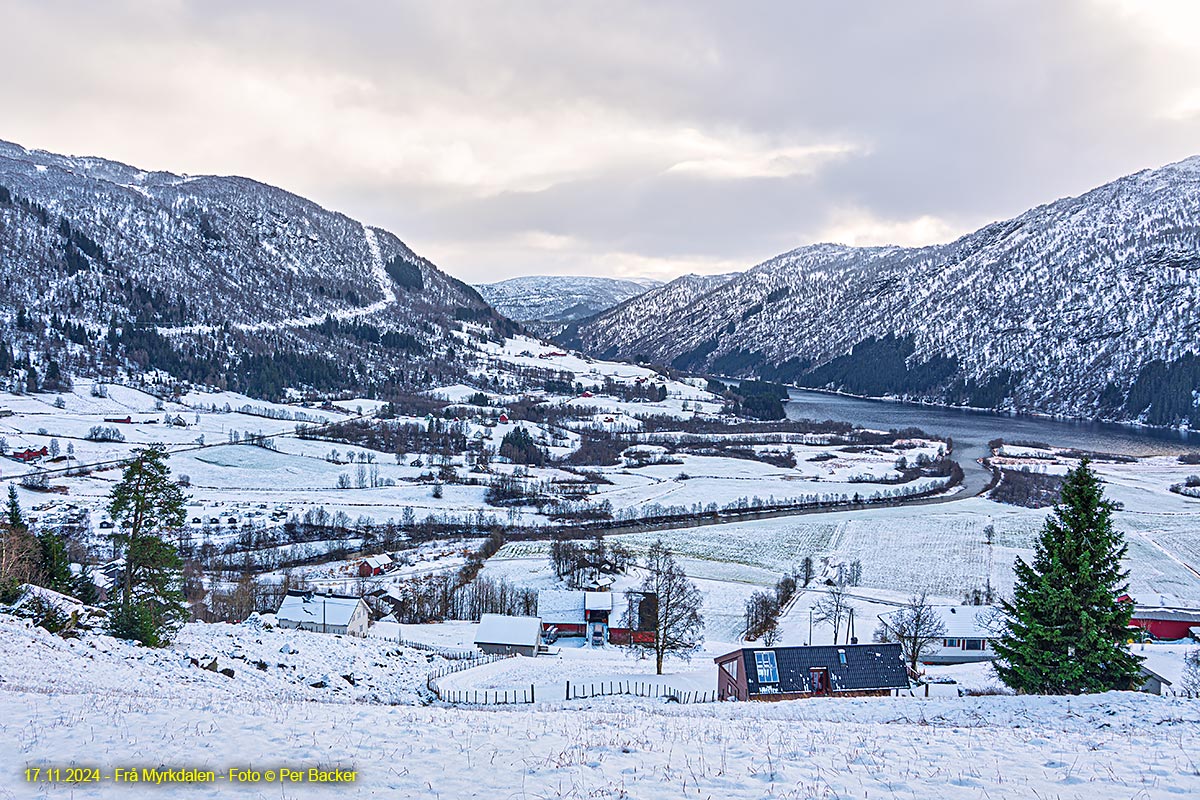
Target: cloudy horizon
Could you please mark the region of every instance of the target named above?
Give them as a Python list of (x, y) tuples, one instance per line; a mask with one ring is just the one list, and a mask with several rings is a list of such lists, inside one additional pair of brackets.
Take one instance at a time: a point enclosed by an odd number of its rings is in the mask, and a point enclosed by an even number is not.
[(1189, 38), (1200, 26), (1200, 5), (1188, 0), (1090, 0), (951, 3), (784, 4), (749, 7), (677, 2), (649, 4), (366, 4), (187, 2), (97, 4), (0, 0), (11, 31), (6, 54), (18, 77), (0, 84), (1, 138), (33, 149), (110, 158), (146, 168), (193, 174), (238, 174), (278, 186), (392, 232), (449, 273), (475, 284), (535, 273), (666, 279), (685, 273), (739, 271), (786, 250), (816, 242), (917, 245), (942, 242), (1031, 207), (1200, 152), (1200, 51)]

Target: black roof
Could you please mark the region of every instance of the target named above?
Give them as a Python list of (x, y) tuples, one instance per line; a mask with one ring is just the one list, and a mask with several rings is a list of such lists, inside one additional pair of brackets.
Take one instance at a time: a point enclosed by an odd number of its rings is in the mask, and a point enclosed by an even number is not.
[[(810, 692), (810, 668), (825, 668), (828, 672), (830, 686), (834, 692), (910, 688), (900, 644), (887, 644), (871, 644), (759, 648), (745, 648), (741, 651), (750, 694), (782, 692)], [(779, 684), (759, 684), (755, 654), (770, 651), (775, 655)]]

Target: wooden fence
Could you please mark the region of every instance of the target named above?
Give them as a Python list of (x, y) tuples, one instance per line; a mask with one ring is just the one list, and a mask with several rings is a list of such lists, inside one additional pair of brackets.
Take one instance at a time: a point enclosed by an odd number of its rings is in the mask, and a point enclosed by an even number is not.
[(447, 703), (481, 705), (530, 704), (535, 702), (535, 687), (531, 684), (527, 689), (490, 690), (470, 690), (472, 689), (437, 691), (438, 698)]
[[(527, 688), (502, 690), (442, 689), (437, 681), (444, 676), (514, 657), (515, 654), (478, 656), (441, 667), (427, 675), (426, 687), (439, 701), (464, 705), (490, 705), (533, 704), (538, 699), (533, 683)], [(656, 683), (637, 681), (611, 681), (574, 683), (567, 681), (565, 685), (564, 700), (573, 700), (620, 695), (653, 698), (663, 698), (682, 704), (717, 702), (717, 690), (707, 691), (679, 690)]]
[(480, 657), (480, 652), (473, 650), (460, 650), (432, 645), (425, 643), (415, 642), (398, 638), (397, 643), (405, 647), (435, 654), (440, 656), (448, 660), (465, 660), (476, 659)]
[(566, 681), (565, 699), (570, 700), (609, 696), (626, 695), (651, 698), (663, 697), (682, 704), (717, 702), (717, 690), (702, 691), (679, 690), (656, 683), (636, 681), (618, 681), (575, 683)]
[[(456, 663), (441, 667), (427, 675), (426, 686), (440, 701), (464, 703), (471, 701), (464, 699), (449, 699), (453, 697), (457, 698), (471, 693), (467, 690), (442, 690), (438, 684), (438, 680), (444, 676), (514, 657), (517, 654), (497, 654), (493, 655), (478, 655), (472, 658), (460, 660)], [(483, 692), (483, 702), (487, 702), (488, 692)], [(506, 695), (516, 695), (515, 691), (511, 690)], [(524, 702), (533, 702), (532, 699)]]

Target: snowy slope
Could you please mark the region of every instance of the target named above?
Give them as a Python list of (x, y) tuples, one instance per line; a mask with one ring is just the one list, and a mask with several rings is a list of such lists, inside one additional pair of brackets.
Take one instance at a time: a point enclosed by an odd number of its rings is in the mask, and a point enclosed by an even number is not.
[[(451, 377), (456, 359), (446, 355), (445, 332), (465, 319), (508, 327), (470, 287), (446, 275), (387, 231), (371, 227), (283, 190), (244, 178), (151, 173), (105, 159), (62, 156), (0, 142), (0, 265), (6, 284), (0, 300), (0, 330), (18, 353), (30, 351), (39, 373), (46, 373), (51, 358), (71, 374), (94, 374), (103, 354), (123, 355), (137, 369), (160, 368), (178, 377), (251, 389), (250, 380), (269, 384), (256, 394), (268, 394), (281, 383), (325, 389), (413, 382), (411, 372), (426, 368)], [(269, 353), (280, 376), (263, 376), (263, 367), (245, 362)], [(0, 353), (0, 374), (11, 367)]]
[[(1146, 410), (1140, 401), (1126, 408), (1125, 397), (1144, 367), (1156, 358), (1169, 362), (1195, 349), (1200, 303), (1200, 156), (1126, 177), (1077, 197), (1063, 199), (986, 227), (949, 244), (918, 248), (812, 245), (780, 255), (712, 289), (684, 292), (663, 286), (579, 326), (575, 342), (594, 354), (628, 357), (641, 355), (689, 369), (761, 376), (865, 394), (899, 395), (935, 401), (1076, 415), (1134, 418)], [(870, 348), (869, 338), (897, 337), (894, 346)], [(860, 346), (857, 356), (833, 361)]]
[[(0, 797), (157, 797), (161, 796), (465, 798), (470, 797), (719, 798), (810, 797), (865, 798), (1156, 798), (1196, 796), (1200, 789), (1195, 753), (1200, 751), (1200, 703), (1124, 693), (1068, 698), (1016, 697), (873, 698), (683, 706), (624, 698), (489, 709), (388, 705), (388, 700), (299, 694), (265, 682), (254, 666), (229, 678), (191, 666), (183, 654), (225, 638), (228, 651), (278, 640), (250, 626), (189, 626), (188, 637), (203, 644), (153, 652), (108, 640), (102, 647), (65, 643), (0, 617), (0, 751), (6, 754)], [(134, 766), (212, 770), (220, 776), (212, 784), (192, 787), (118, 784), (111, 779), (115, 768)], [(330, 672), (342, 668), (346, 654), (384, 645), (307, 633), (297, 654), (273, 653), (271, 661), (327, 662)], [(101, 768), (103, 779), (94, 785), (31, 785), (23, 782), (25, 768), (67, 767), (74, 763)], [(267, 769), (353, 769), (353, 784), (266, 783)], [(259, 769), (261, 783), (236, 785), (226, 779), (230, 768)], [(424, 670), (400, 661), (393, 672), (410, 682)]]
[(495, 283), (479, 285), (475, 287), (489, 304), (511, 319), (548, 328), (560, 328), (567, 323), (597, 314), (662, 285), (661, 282), (643, 279), (638, 281), (599, 277), (567, 276), (524, 276)]

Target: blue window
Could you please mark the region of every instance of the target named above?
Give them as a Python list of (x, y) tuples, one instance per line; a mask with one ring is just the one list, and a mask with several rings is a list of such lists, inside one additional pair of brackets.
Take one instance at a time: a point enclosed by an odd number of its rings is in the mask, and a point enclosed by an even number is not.
[(945, 638), (943, 647), (948, 648), (957, 648), (961, 647), (960, 640), (956, 638)]
[(775, 653), (771, 651), (755, 652), (755, 662), (758, 682), (761, 684), (766, 683), (778, 683), (779, 679)]
[(838, 652), (838, 657), (840, 665), (847, 665), (847, 658), (845, 650), (839, 649)]

